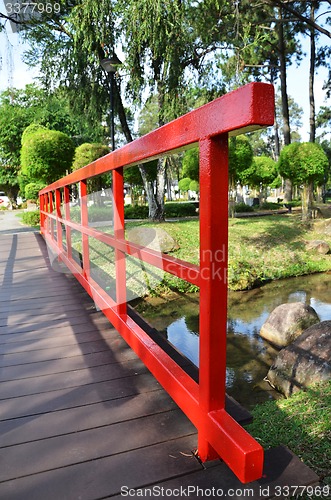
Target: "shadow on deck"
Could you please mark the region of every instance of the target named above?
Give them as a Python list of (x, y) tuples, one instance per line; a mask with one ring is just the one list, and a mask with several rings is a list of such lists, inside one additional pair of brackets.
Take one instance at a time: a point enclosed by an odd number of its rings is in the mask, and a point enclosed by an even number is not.
[[(243, 486), (222, 461), (215, 461), (204, 466), (192, 454), (197, 442), (196, 429), (160, 386), (103, 315), (95, 310), (94, 303), (71, 275), (53, 271), (50, 265), (44, 241), (38, 233), (1, 234), (0, 273), (2, 284), (0, 294), (0, 464), (0, 498), (30, 500), (98, 499), (107, 498), (168, 496), (215, 497), (225, 495), (235, 498), (274, 498), (275, 487), (317, 484), (318, 477), (286, 449), (280, 448), (266, 452), (264, 476), (261, 480)], [(229, 402), (236, 412), (235, 402)]]

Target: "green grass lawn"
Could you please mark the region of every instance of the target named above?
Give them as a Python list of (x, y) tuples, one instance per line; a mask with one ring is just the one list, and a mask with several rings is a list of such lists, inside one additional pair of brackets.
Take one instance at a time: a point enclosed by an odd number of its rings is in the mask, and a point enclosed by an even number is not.
[(309, 228), (297, 218), (292, 216), (275, 216), (258, 219), (236, 219), (230, 221), (229, 234), (229, 285), (232, 290), (237, 290), (251, 288), (266, 281), (331, 270), (331, 255), (322, 255), (306, 251), (305, 247), (307, 241), (324, 238), (331, 246), (331, 234), (327, 238), (313, 227)]
[[(243, 290), (252, 288), (271, 280), (284, 278), (331, 270), (331, 255), (322, 255), (306, 251), (305, 246), (306, 242), (315, 239), (323, 239), (331, 245), (331, 235), (323, 235), (315, 228), (309, 228), (294, 216), (268, 216), (260, 218), (230, 219), (229, 224), (229, 289), (234, 290)], [(167, 231), (178, 243), (179, 249), (173, 252), (172, 255), (181, 259), (197, 264), (199, 263), (199, 224), (197, 220), (183, 220), (181, 221), (163, 223), (161, 227)], [(164, 285), (175, 289), (177, 280), (169, 276), (165, 276)], [(153, 223), (145, 222), (129, 222), (126, 227), (141, 226), (153, 226)], [(178, 282), (181, 291), (185, 291), (185, 286), (182, 282)], [(191, 286), (189, 291), (193, 291)]]
[[(331, 451), (331, 423), (330, 418), (331, 396), (331, 381), (312, 386), (305, 391), (298, 392), (288, 399), (267, 402), (256, 406), (252, 411), (254, 421), (246, 428), (249, 432), (265, 449), (284, 444), (308, 465), (316, 473), (325, 486), (324, 492), (329, 494), (320, 495), (319, 498), (331, 498), (331, 465), (330, 461)], [(311, 498), (308, 496), (300, 496), (299, 498)], [(300, 478), (298, 478), (298, 485), (300, 485)]]

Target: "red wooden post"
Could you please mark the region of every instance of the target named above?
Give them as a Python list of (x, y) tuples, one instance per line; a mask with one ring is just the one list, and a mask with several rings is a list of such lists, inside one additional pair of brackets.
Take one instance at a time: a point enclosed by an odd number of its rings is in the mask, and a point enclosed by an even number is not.
[[(81, 220), (81, 224), (83, 228), (88, 226), (88, 217), (87, 194), (87, 181), (88, 180), (84, 179), (80, 181), (80, 198)], [(89, 239), (88, 234), (82, 233), (82, 247), (83, 273), (86, 279), (88, 280), (90, 276), (90, 271), (89, 248)]]
[[(49, 213), (52, 214), (53, 212), (53, 193), (54, 192), (50, 191), (48, 197), (49, 195)], [(54, 238), (54, 220), (51, 218), (49, 218), (50, 229), (50, 233), (53, 240)]]
[(43, 233), (45, 232), (45, 216), (43, 212), (45, 211), (45, 194), (39, 194), (39, 199), (40, 217), (40, 232)]
[[(113, 171), (113, 196), (114, 230), (114, 236), (116, 240), (124, 240), (124, 191), (123, 168), (119, 168), (114, 170)], [(116, 281), (116, 298), (118, 314), (121, 315), (126, 315), (127, 311), (126, 296), (126, 260), (125, 253), (121, 250), (115, 247), (115, 259)]]
[(61, 252), (62, 251), (63, 251), (62, 228), (62, 226), (60, 220), (58, 220), (62, 218), (61, 211), (61, 194), (60, 189), (56, 189), (55, 192), (56, 215), (56, 220), (57, 240), (57, 244)]
[[(199, 377), (199, 398), (201, 410), (206, 413), (223, 408), (225, 404), (226, 364), (227, 306), (227, 255), (228, 233), (228, 137), (226, 133), (219, 137), (200, 140), (200, 201), (199, 205), (200, 225), (200, 308)], [(204, 461), (218, 456), (207, 441), (205, 433), (202, 429), (199, 433), (198, 451), (200, 458)]]
[[(70, 195), (69, 186), (65, 186), (64, 189), (64, 213), (66, 221), (70, 221)], [(68, 225), (66, 225), (66, 235), (67, 255), (70, 260), (72, 258), (72, 254), (71, 233), (71, 227)]]
[[(49, 213), (49, 197), (48, 193), (46, 193), (42, 196), (44, 196), (44, 208), (45, 212)], [(44, 215), (44, 233), (49, 232), (49, 220), (48, 216)]]

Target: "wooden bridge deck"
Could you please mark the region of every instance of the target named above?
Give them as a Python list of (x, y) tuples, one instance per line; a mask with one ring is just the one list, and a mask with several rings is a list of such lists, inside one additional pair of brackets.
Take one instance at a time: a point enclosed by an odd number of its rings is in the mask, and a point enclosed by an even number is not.
[(201, 491), (214, 489), (226, 493), (232, 488), (238, 492), (231, 498), (241, 498), (248, 489), (250, 498), (271, 498), (274, 485), (314, 484), (318, 477), (283, 447), (266, 453), (265, 478), (243, 486), (221, 460), (213, 462), (204, 467), (192, 454), (197, 442), (195, 429), (102, 314), (95, 310), (93, 302), (72, 276), (52, 269), (44, 241), (38, 233), (0, 233), (0, 499), (30, 500), (99, 499), (106, 498), (141, 497), (140, 488), (155, 488), (154, 493), (169, 491), (182, 488), (182, 496), (189, 492), (192, 498), (209, 496)]

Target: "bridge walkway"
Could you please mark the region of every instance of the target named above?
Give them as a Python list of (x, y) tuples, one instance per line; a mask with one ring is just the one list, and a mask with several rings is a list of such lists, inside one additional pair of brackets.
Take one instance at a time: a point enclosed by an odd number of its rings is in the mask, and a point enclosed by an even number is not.
[[(244, 486), (220, 460), (203, 465), (192, 454), (197, 442), (196, 430), (104, 316), (96, 310), (93, 302), (73, 276), (51, 266), (44, 240), (39, 233), (12, 230), (0, 232), (0, 499), (59, 500), (141, 497), (141, 488), (155, 488), (154, 497), (159, 492), (190, 493), (191, 498), (206, 497), (213, 487), (220, 492), (239, 491), (231, 498), (241, 498), (240, 491), (250, 491), (250, 498), (272, 498), (274, 486), (317, 483), (317, 476), (286, 449), (280, 448), (266, 452), (264, 478)], [(235, 413), (239, 408), (229, 399)]]

